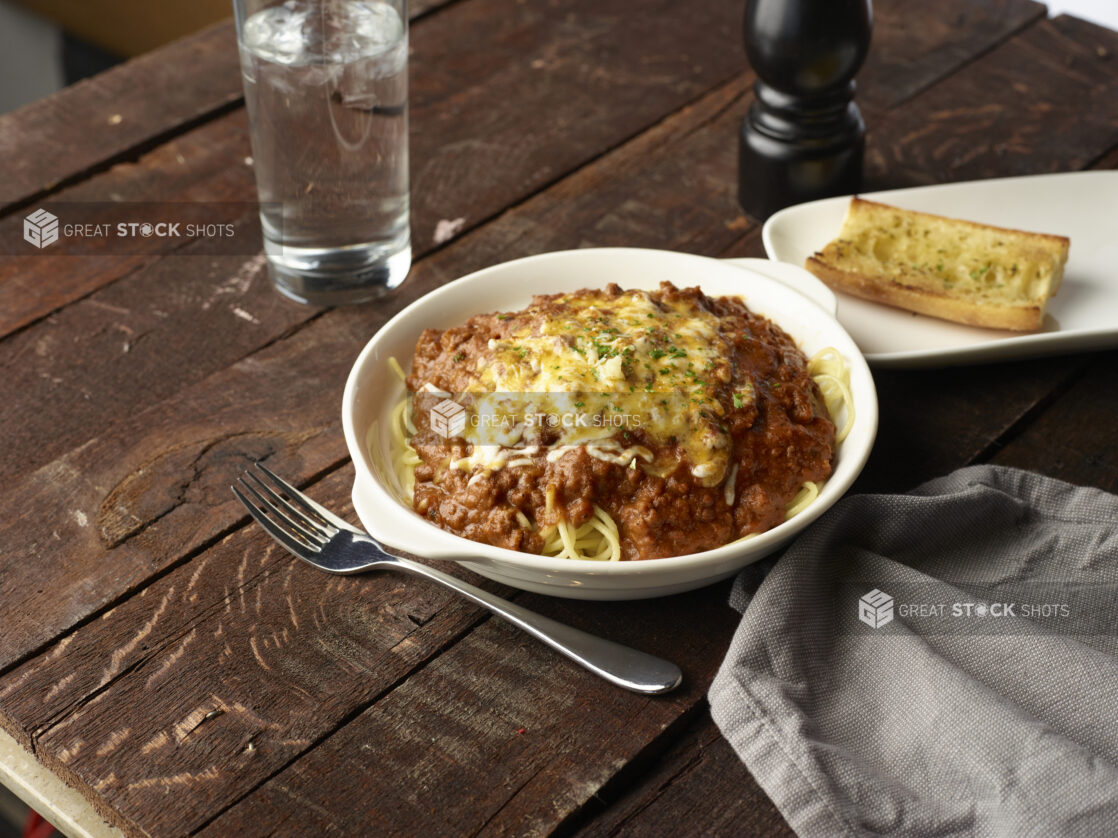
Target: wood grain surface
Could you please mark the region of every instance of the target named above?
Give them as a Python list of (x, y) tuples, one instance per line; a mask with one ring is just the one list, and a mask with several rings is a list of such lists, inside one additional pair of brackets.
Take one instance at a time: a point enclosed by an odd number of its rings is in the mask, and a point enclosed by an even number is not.
[(0, 155), (4, 161), (4, 177), (0, 184), (0, 211), (10, 211), (64, 184), (156, 144), (235, 105), (243, 98), (233, 25), (218, 24), (159, 50), (139, 57), (8, 114), (0, 115)]
[[(0, 154), (4, 162), (4, 178), (0, 183), (0, 214), (6, 213), (115, 163), (132, 160), (140, 154), (241, 103), (243, 96), (234, 25), (230, 19), (155, 51), (142, 55), (11, 113), (0, 114)], [(455, 0), (411, 0), (407, 7), (413, 23)]]
[[(543, 613), (679, 661), (686, 675), (680, 691), (650, 700), (609, 687), (481, 610), (401, 575), (329, 578), (283, 555), (235, 504), (227, 485), (248, 463), (260, 459), (348, 517), (351, 474), (337, 416), (343, 380), (362, 344), (398, 308), (450, 279), (496, 262), (547, 250), (599, 245), (662, 247), (719, 256), (762, 256), (758, 224), (736, 206), (736, 131), (753, 97), (741, 50), (739, 5), (661, 0), (638, 14), (619, 2), (460, 0), (412, 9), (413, 196), (417, 264), (399, 294), (382, 303), (332, 311), (296, 306), (270, 290), (262, 257), (160, 247), (132, 256), (0, 258), (0, 398), (6, 445), (0, 448), (0, 725), (131, 835), (485, 834), (704, 835), (789, 834), (786, 824), (713, 726), (703, 698), (736, 624), (724, 584), (677, 597), (636, 603), (579, 603), (526, 594), (474, 579)], [(871, 186), (898, 186), (1118, 164), (1118, 35), (1067, 17), (1050, 20), (1029, 0), (952, 0), (933, 6), (885, 0), (876, 4), (875, 45), (858, 86), (870, 130), (866, 159)], [(5, 186), (0, 225), (21, 223), (12, 208), (45, 193), (60, 200), (252, 200), (248, 138), (229, 30), (218, 27), (0, 121), (0, 147), (32, 159)], [(875, 373), (882, 408), (880, 436), (857, 490), (898, 491), (965, 464), (992, 460), (1114, 489), (1113, 352), (956, 369)], [(116, 135), (91, 130), (110, 100), (129, 115)], [(196, 64), (199, 72), (161, 101), (150, 88)], [(66, 162), (28, 153), (43, 137), (73, 149)], [(454, 239), (434, 242), (436, 224), (460, 219)], [(88, 142), (58, 128), (68, 107)]]
[(889, 188), (902, 183), (974, 180), (993, 177), (1086, 169), (1118, 144), (1118, 111), (1113, 107), (1118, 33), (1065, 16), (1052, 20), (1042, 20), (974, 61), (965, 72), (953, 75), (915, 99), (909, 100), (888, 115), (896, 130), (886, 143), (872, 133), (867, 148), (867, 176), (875, 188)]

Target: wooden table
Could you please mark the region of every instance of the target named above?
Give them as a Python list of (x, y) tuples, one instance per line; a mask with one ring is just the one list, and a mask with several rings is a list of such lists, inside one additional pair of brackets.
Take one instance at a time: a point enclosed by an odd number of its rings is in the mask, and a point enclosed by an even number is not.
[[(0, 724), (45, 767), (128, 835), (634, 834), (782, 834), (788, 827), (713, 726), (703, 698), (736, 624), (724, 584), (668, 599), (611, 605), (563, 601), (486, 585), (544, 613), (681, 662), (686, 683), (668, 697), (639, 698), (592, 677), (500, 621), (426, 583), (395, 575), (327, 578), (281, 553), (233, 500), (227, 485), (250, 461), (261, 460), (348, 516), (351, 474), (338, 416), (343, 379), (362, 344), (398, 308), (453, 277), (516, 256), (589, 245), (652, 246), (726, 257), (762, 255), (758, 223), (736, 207), (736, 131), (753, 95), (740, 44), (741, 2), (673, 0), (642, 6), (611, 0), (426, 0), (413, 7), (412, 133), (415, 268), (391, 301), (336, 311), (300, 307), (271, 291), (261, 257), (201, 255), (192, 244), (162, 245), (140, 255), (4, 256), (0, 262), (0, 416)], [(1046, 12), (1030, 0), (878, 1), (873, 50), (858, 85), (868, 126), (867, 187), (880, 188), (1118, 165), (1118, 33)], [(223, 24), (0, 119), (0, 225), (15, 225), (42, 200), (253, 201), (255, 194), (232, 28)], [(878, 373), (881, 434), (858, 491), (899, 491), (968, 463), (999, 462), (1113, 490), (1118, 478), (1118, 356), (1112, 352), (935, 371)], [(456, 237), (436, 245), (436, 223), (461, 219)]]

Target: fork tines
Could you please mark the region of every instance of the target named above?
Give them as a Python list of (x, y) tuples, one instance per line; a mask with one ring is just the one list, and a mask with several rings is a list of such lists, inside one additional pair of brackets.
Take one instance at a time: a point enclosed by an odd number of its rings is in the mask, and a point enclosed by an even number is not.
[[(254, 503), (236, 486), (231, 487), (234, 493), (254, 519), (275, 539), (297, 556), (320, 552), (322, 547), (337, 530), (311, 506), (299, 491), (257, 462), (254, 469), (247, 469), (236, 482), (254, 498)], [(282, 496), (262, 479), (261, 473), (291, 500)]]

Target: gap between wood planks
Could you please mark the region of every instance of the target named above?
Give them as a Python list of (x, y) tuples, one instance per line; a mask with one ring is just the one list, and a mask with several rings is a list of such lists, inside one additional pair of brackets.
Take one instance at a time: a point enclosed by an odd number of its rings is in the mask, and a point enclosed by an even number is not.
[[(686, 113), (698, 103), (723, 91), (731, 91), (742, 82), (738, 79), (721, 82), (705, 90), (683, 104), (680, 109), (665, 115), (634, 133), (621, 138), (601, 151), (589, 157), (576, 168), (558, 174), (540, 185), (537, 190), (489, 214), (467, 221), (451, 239), (420, 248), (422, 256), (416, 260), (415, 265), (448, 247), (471, 232), (484, 226), (521, 207), (535, 196), (588, 167), (639, 137), (653, 134), (667, 122)], [(143, 263), (135, 266), (105, 284), (94, 287), (37, 316), (0, 337), (0, 342), (5, 341), (33, 328), (66, 308), (89, 298), (141, 271), (151, 269), (153, 263)], [(237, 109), (237, 104), (211, 112), (206, 119), (200, 119), (180, 130), (155, 139), (127, 159), (114, 159), (97, 171), (90, 171), (68, 183), (59, 183), (58, 190), (81, 181), (122, 162), (138, 162), (143, 155), (175, 137)], [(232, 362), (230, 365), (300, 331), (332, 308), (323, 308)], [(696, 132), (722, 117), (725, 112), (735, 107), (749, 92), (744, 89), (735, 94), (721, 109), (695, 124), (683, 137)], [(166, 251), (155, 256), (157, 262), (190, 245), (192, 240), (185, 240)], [(24, 203), (12, 206), (12, 213), (41, 199), (45, 196), (33, 196)], [(650, 145), (648, 150), (653, 151), (665, 142), (677, 141), (681, 137), (665, 136), (660, 143)], [(466, 1), (447, 0), (447, 6)], [(0, 217), (11, 213), (5, 210)]]
[(998, 48), (1006, 42), (1018, 36), (1041, 21), (1046, 19), (1046, 9), (1042, 3), (1036, 2), (1031, 4), (1037, 7), (1033, 16), (1023, 20), (1020, 24), (1008, 31), (1001, 40), (992, 42), (937, 78), (915, 88), (891, 104), (892, 108), (899, 107), (916, 98), (929, 89), (948, 80)]
[[(631, 760), (627, 763), (578, 809), (570, 813), (557, 824), (553, 834), (557, 836), (573, 835), (586, 826), (618, 800), (631, 788), (639, 785), (641, 781), (654, 771), (660, 760), (671, 747), (693, 731), (702, 718), (708, 714), (709, 706), (705, 696), (683, 712), (659, 736), (652, 740)], [(673, 778), (684, 771), (699, 758), (695, 756), (673, 772)]]
[(1024, 433), (1043, 415), (1056, 405), (1094, 366), (1093, 359), (1097, 356), (1097, 352), (1083, 353), (1072, 361), (1072, 368), (1054, 387), (1022, 413), (1013, 423), (992, 440), (980, 451), (965, 464), (969, 465), (983, 464), (990, 461), (1002, 450), (1009, 446)]
[(1108, 170), (1118, 168), (1118, 143), (1115, 147), (1095, 158), (1087, 168), (1092, 169)]
[[(6, 665), (0, 666), (0, 679), (28, 661), (45, 653), (52, 647), (74, 635), (87, 625), (111, 611), (141, 591), (197, 558), (238, 530), (254, 523), (247, 512), (195, 546), (178, 559), (153, 573), (135, 586), (122, 591), (103, 606), (77, 621), (68, 629), (31, 651)], [(316, 471), (298, 484), (299, 488), (305, 488), (318, 483), (346, 465), (348, 458), (342, 458)], [(124, 673), (145, 661), (141, 659), (113, 677), (110, 681), (98, 688), (97, 693), (102, 692), (118, 680)], [(23, 742), (24, 738), (17, 730), (8, 730), (14, 737)], [(34, 754), (34, 740), (26, 743)], [(249, 580), (258, 578), (259, 573)], [(90, 694), (85, 700), (94, 697)]]
[(121, 164), (137, 162), (143, 155), (181, 135), (189, 132), (224, 115), (243, 107), (243, 97), (217, 106), (201, 114), (191, 118), (103, 159), (81, 171), (64, 177), (39, 191), (0, 207), (0, 218), (17, 214), (35, 204), (39, 203), (64, 190)]

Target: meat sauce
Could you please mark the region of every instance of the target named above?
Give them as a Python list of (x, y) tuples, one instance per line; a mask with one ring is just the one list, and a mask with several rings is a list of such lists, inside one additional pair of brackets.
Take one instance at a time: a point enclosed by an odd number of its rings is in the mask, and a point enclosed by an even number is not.
[[(700, 552), (773, 527), (785, 519), (788, 505), (805, 482), (829, 478), (835, 451), (835, 429), (803, 354), (785, 332), (734, 297), (707, 298), (700, 290), (663, 283), (657, 292), (627, 292), (617, 287), (538, 297), (522, 312), (482, 314), (446, 331), (426, 330), (418, 341), (407, 386), (414, 395), (415, 435), (409, 440), (422, 461), (415, 469), (414, 509), (441, 528), (479, 542), (535, 554), (543, 550), (542, 530), (564, 518), (576, 526), (591, 517), (597, 504), (617, 522), (624, 560), (643, 560)], [(534, 391), (563, 389), (573, 404), (603, 414), (624, 409), (638, 420), (600, 431), (585, 445), (544, 422), (528, 430), (536, 435), (505, 446), (472, 444), (468, 433), (446, 438), (433, 429), (431, 412), (442, 399), (468, 400), (512, 382)], [(594, 401), (589, 392), (606, 393), (612, 401)]]

